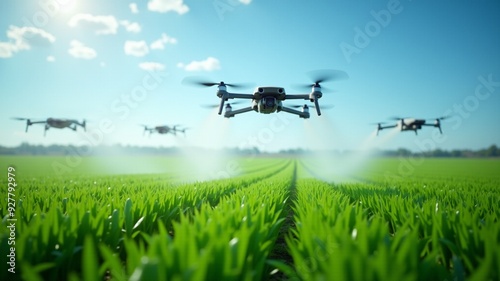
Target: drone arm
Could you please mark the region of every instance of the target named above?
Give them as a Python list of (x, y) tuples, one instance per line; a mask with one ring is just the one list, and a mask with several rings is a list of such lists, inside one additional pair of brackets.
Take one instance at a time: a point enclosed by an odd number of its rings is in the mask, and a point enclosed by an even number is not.
[(395, 125), (384, 126), (380, 127), (380, 130), (384, 129), (395, 128), (398, 126), (397, 124)]
[(422, 124), (422, 126), (424, 126), (437, 127), (439, 130), (442, 135), (442, 133), (441, 124), (439, 123), (435, 124)]
[(249, 112), (254, 110), (253, 109), (252, 107), (245, 107), (240, 109), (228, 111), (225, 112), (224, 117), (228, 118), (233, 117), (238, 114)]
[(226, 98), (231, 99), (237, 98), (246, 99), (254, 99), (254, 95), (250, 94), (231, 93), (227, 93)]
[(319, 105), (318, 99), (314, 99), (315, 106), (317, 113), (318, 117), (319, 115), (320, 117), (321, 113)]
[(308, 119), (310, 116), (309, 112), (303, 111), (305, 112), (296, 110), (286, 107), (283, 106), (281, 109), (281, 111), (282, 111), (293, 114), (297, 115), (301, 118)]
[(380, 125), (379, 130), (390, 128), (394, 128), (398, 126), (396, 123), (395, 125), (381, 126)]
[(152, 133), (153, 129), (154, 128), (149, 128), (146, 126), (144, 126), (143, 137), (148, 130), (150, 134)]
[(221, 98), (221, 100), (218, 111), (218, 114), (221, 115), (222, 111), (224, 106), (225, 98)]
[(309, 100), (310, 98), (311, 97), (307, 94), (303, 95), (287, 95), (285, 96), (285, 100), (288, 99), (296, 99)]

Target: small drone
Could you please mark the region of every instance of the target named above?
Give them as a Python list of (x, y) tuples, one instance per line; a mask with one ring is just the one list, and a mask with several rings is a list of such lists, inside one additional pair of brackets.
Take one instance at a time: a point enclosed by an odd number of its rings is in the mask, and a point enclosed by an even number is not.
[(44, 136), (46, 136), (46, 133), (49, 128), (59, 128), (57, 129), (69, 128), (76, 132), (78, 126), (82, 127), (86, 132), (86, 122), (84, 119), (81, 123), (76, 120), (72, 119), (52, 118), (47, 118), (46, 120), (36, 121), (32, 121), (31, 119), (23, 118), (12, 118), (15, 120), (22, 120), (22, 121), (26, 120), (26, 127), (25, 132), (27, 132), (29, 127), (30, 126), (34, 124), (45, 124), (44, 131)]
[[(184, 79), (183, 83), (201, 86), (209, 87), (217, 85), (218, 89), (216, 94), (221, 100), (217, 110), (220, 116), (225, 107), (224, 117), (229, 118), (234, 117), (235, 115), (252, 111), (264, 114), (268, 114), (281, 111), (297, 115), (301, 118), (306, 119), (310, 117), (309, 108), (307, 104), (300, 106), (293, 106), (287, 107), (283, 105), (283, 101), (288, 100), (308, 100), (315, 104), (311, 107), (315, 108), (318, 116), (320, 116), (321, 112), (318, 100), (323, 96), (322, 88), (320, 84), (324, 82), (336, 80), (347, 79), (348, 75), (344, 72), (339, 70), (321, 70), (310, 72), (310, 76), (313, 80), (313, 84), (299, 85), (302, 88), (306, 87), (311, 89), (310, 94), (299, 94), (295, 95), (287, 94), (283, 87), (267, 86), (256, 87), (252, 94), (236, 93), (228, 92), (227, 87), (239, 88), (246, 87), (241, 84), (231, 84), (223, 82), (209, 82), (190, 78)], [(231, 103), (224, 104), (230, 99), (247, 99), (251, 100), (251, 105), (240, 109), (233, 110)], [(292, 109), (292, 107), (299, 107), (301, 110)]]
[[(440, 121), (449, 117), (445, 116), (437, 118), (430, 119), (423, 119), (407, 118), (403, 118), (395, 117), (390, 119), (399, 121), (393, 125), (382, 126), (383, 122), (377, 123), (377, 136), (379, 131), (384, 129), (391, 128), (399, 127), (401, 131), (414, 131), (417, 136), (417, 130), (421, 130), (423, 126), (429, 126), (438, 128), (442, 135), (441, 125)], [(426, 123), (429, 120), (436, 120), (431, 124)]]
[(148, 127), (147, 125), (140, 125), (144, 127), (144, 134), (148, 131), (150, 136), (153, 132), (155, 132), (159, 134), (166, 134), (170, 133), (171, 134), (176, 135), (177, 132), (180, 132), (184, 134), (188, 128), (179, 129), (178, 127), (179, 125), (170, 126), (164, 125), (152, 127)]

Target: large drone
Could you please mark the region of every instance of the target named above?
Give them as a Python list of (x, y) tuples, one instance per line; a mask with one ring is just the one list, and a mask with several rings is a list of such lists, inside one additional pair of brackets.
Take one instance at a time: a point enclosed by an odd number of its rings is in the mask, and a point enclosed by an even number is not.
[[(209, 82), (191, 78), (184, 79), (183, 83), (207, 87), (218, 86), (217, 95), (221, 100), (218, 109), (218, 114), (221, 115), (223, 109), (226, 101), (230, 99), (247, 99), (251, 100), (251, 105), (240, 109), (233, 110), (231, 103), (227, 103), (225, 107), (224, 117), (229, 118), (233, 117), (238, 114), (254, 111), (259, 113), (268, 114), (282, 111), (297, 115), (301, 118), (306, 119), (310, 117), (308, 105), (287, 107), (283, 105), (283, 101), (292, 99), (297, 100), (308, 100), (314, 103), (312, 107), (316, 109), (318, 116), (322, 115), (318, 101), (323, 96), (321, 83), (336, 80), (347, 79), (348, 75), (344, 72), (339, 70), (320, 70), (309, 73), (313, 83), (304, 85), (299, 85), (300, 88), (312, 89), (309, 94), (300, 94), (292, 95), (286, 93), (284, 87), (266, 86), (256, 87), (252, 94), (236, 93), (228, 92), (227, 87), (239, 88), (246, 87), (241, 84), (231, 84), (222, 82)], [(299, 107), (301, 110), (292, 109), (292, 107)]]
[(188, 128), (184, 128), (182, 129), (178, 128), (179, 125), (170, 126), (164, 125), (157, 126), (153, 127), (149, 127), (146, 125), (140, 125), (144, 127), (144, 134), (147, 132), (149, 132), (150, 137), (151, 135), (151, 134), (155, 132), (159, 134), (170, 134), (176, 135), (178, 131), (184, 134)]
[[(441, 125), (440, 121), (447, 118), (447, 116), (437, 118), (429, 119), (423, 119), (407, 118), (403, 118), (395, 117), (390, 119), (397, 120), (397, 123), (392, 125), (382, 126), (383, 122), (377, 124), (377, 136), (379, 131), (384, 129), (391, 128), (399, 127), (401, 131), (414, 131), (417, 136), (417, 130), (421, 130), (423, 126), (437, 127), (442, 135)], [(434, 123), (427, 123), (426, 124), (427, 120), (434, 120)]]
[(82, 127), (86, 132), (86, 122), (84, 119), (81, 123), (76, 120), (72, 119), (52, 118), (47, 118), (46, 120), (36, 121), (32, 121), (31, 119), (25, 118), (12, 118), (15, 120), (21, 120), (26, 121), (26, 127), (25, 132), (27, 132), (29, 127), (30, 126), (34, 124), (45, 124), (44, 131), (44, 136), (46, 136), (46, 133), (49, 128), (59, 128), (57, 129), (69, 128), (76, 132), (78, 126)]

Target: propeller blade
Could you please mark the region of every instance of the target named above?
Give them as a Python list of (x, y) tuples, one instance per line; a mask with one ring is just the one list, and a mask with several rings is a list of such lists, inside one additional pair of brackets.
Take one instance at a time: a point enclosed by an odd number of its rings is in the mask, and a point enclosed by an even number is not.
[(400, 120), (407, 119), (410, 117), (403, 117), (393, 116), (387, 119), (392, 120)]
[[(330, 109), (334, 107), (334, 105), (320, 105), (321, 109)], [(297, 108), (301, 108), (305, 105), (291, 105), (289, 106), (286, 107)], [(311, 108), (316, 108), (316, 106), (314, 105), (306, 105)]]
[(10, 119), (22, 121), (28, 120), (28, 118), (14, 117), (13, 117)]
[(443, 116), (435, 118), (429, 118), (425, 120), (444, 120), (449, 118), (452, 116), (446, 115), (448, 116)]
[(308, 72), (307, 74), (312, 81), (316, 84), (317, 83), (321, 83), (331, 81), (335, 81), (344, 80), (349, 78), (348, 74), (345, 72), (340, 70), (328, 69), (325, 69), (321, 70), (316, 70)]
[(291, 86), (296, 89), (305, 90), (310, 89), (312, 86), (321, 84), (322, 83), (332, 81), (337, 81), (344, 80), (349, 78), (348, 74), (344, 71), (331, 69), (324, 69), (320, 70), (308, 71), (307, 75), (310, 79), (312, 83), (302, 84), (295, 84)]
[(256, 84), (250, 83), (226, 83), (222, 81), (218, 82), (212, 82), (205, 78), (201, 77), (190, 76), (192, 77), (187, 77), (182, 80), (182, 84), (194, 86), (205, 87), (210, 87), (218, 85), (225, 85), (236, 89), (237, 88), (249, 88), (255, 85)]
[[(208, 105), (200, 105), (204, 108), (217, 108), (221, 105), (219, 104), (212, 104)], [(225, 103), (226, 105), (229, 104), (232, 106), (233, 105), (241, 104), (245, 102), (242, 101), (233, 101), (235, 102)]]

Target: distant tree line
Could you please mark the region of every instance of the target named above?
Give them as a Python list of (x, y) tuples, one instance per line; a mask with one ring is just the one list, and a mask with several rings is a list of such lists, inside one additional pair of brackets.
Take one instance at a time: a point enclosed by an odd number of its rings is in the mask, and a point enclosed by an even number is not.
[[(136, 155), (176, 155), (181, 153), (181, 149), (174, 147), (153, 147), (112, 145), (104, 146), (89, 146), (51, 145), (47, 146), (39, 145), (32, 145), (27, 143), (23, 143), (16, 147), (10, 147), (0, 146), (0, 155), (74, 155), (76, 154), (84, 156), (93, 155), (117, 155), (121, 154)], [(492, 145), (487, 148), (478, 150), (462, 149), (446, 150), (438, 149), (422, 152), (414, 152), (404, 148), (400, 148), (396, 150), (381, 150), (373, 152), (374, 155), (385, 157), (406, 157), (410, 156), (431, 157), (461, 157), (465, 158), (482, 157), (500, 157), (500, 150), (496, 145)], [(237, 155), (253, 155), (306, 155), (312, 153), (317, 153), (319, 152), (305, 149), (292, 149), (282, 150), (275, 153), (263, 152), (254, 147), (246, 149), (234, 148), (228, 148), (224, 150), (225, 153)], [(347, 155), (355, 153), (357, 151), (325, 151), (324, 153), (343, 155)], [(202, 151), (211, 149), (199, 148), (191, 148)]]
[(385, 151), (381, 151), (379, 154), (383, 156), (396, 157), (419, 156), (424, 157), (463, 157), (467, 158), (478, 157), (500, 157), (500, 152), (499, 148), (495, 145), (491, 145), (490, 147), (483, 149), (475, 150), (465, 149), (461, 149), (447, 150), (437, 149), (429, 151), (419, 152), (413, 152), (407, 149), (401, 148), (395, 150)]

